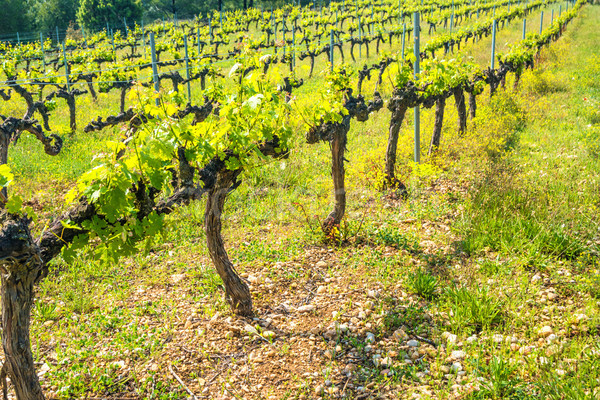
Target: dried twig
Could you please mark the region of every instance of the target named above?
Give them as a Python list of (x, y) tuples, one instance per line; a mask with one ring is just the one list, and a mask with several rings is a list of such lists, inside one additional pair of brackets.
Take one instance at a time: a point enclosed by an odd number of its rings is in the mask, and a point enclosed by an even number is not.
[(431, 345), (436, 348), (437, 348), (437, 344), (433, 341), (429, 339), (416, 335), (413, 336), (418, 340), (422, 341)]
[(190, 395), (194, 400), (197, 400), (197, 398), (193, 392), (187, 387), (183, 381), (174, 371), (171, 364), (170, 365), (169, 363), (168, 368), (171, 373), (179, 383)]

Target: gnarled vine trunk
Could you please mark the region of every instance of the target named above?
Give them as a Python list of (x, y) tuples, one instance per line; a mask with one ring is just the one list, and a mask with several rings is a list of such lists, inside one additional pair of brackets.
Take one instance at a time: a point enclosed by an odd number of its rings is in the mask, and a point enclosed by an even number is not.
[(463, 89), (459, 87), (454, 89), (453, 92), (456, 107), (458, 115), (458, 130), (461, 135), (465, 133), (467, 126), (467, 115), (465, 97)]
[(518, 70), (516, 73), (515, 71), (515, 78), (513, 86), (513, 90), (516, 92), (518, 91), (519, 81), (520, 83), (521, 74)]
[(393, 184), (396, 180), (395, 173), (395, 169), (399, 132), (408, 107), (402, 103), (394, 110), (393, 110), (390, 122), (388, 142), (386, 151), (385, 170), (386, 179), (388, 184)]
[(120, 109), (119, 107), (120, 113), (124, 113), (125, 111), (125, 107), (126, 93), (128, 88), (127, 86), (123, 86), (121, 89), (120, 96)]
[(333, 210), (323, 222), (322, 226), (323, 230), (326, 234), (330, 234), (333, 228), (339, 226), (345, 212), (346, 204), (345, 176), (344, 161), (344, 157), (347, 141), (347, 132), (345, 124), (340, 124), (334, 132), (333, 137), (330, 143), (330, 147), (332, 156), (332, 175), (334, 186), (334, 196), (335, 202)]
[(205, 214), (205, 226), (207, 245), (211, 258), (219, 275), (223, 281), (227, 299), (234, 311), (240, 315), (249, 316), (253, 314), (252, 305), (252, 298), (248, 287), (241, 279), (236, 272), (234, 267), (227, 254), (221, 234), (221, 218), (223, 211), (226, 198), (230, 190), (241, 170), (236, 171), (224, 170), (217, 173), (216, 181), (214, 186), (208, 193)]
[(473, 92), (469, 92), (469, 115), (470, 119), (474, 119), (476, 116), (477, 105), (476, 96)]
[(31, 350), (29, 330), (30, 326), (30, 315), (34, 297), (34, 284), (44, 265), (40, 255), (39, 249), (35, 244), (28, 228), (28, 221), (21, 218), (15, 219), (6, 214), (2, 214), (2, 229), (0, 235), (0, 265), (2, 309), (2, 342), (5, 358), (4, 368), (12, 383), (18, 400), (45, 400), (37, 375)]
[(439, 147), (441, 139), (441, 133), (443, 125), (443, 119), (446, 100), (446, 97), (442, 95), (436, 100), (435, 121), (434, 125), (434, 129), (430, 146), (428, 153), (430, 155), (436, 152)]

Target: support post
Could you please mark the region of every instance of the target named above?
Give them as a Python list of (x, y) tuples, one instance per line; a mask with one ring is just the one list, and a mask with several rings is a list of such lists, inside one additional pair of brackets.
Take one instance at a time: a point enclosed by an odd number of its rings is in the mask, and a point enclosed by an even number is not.
[(334, 40), (334, 34), (333, 30), (330, 30), (330, 69), (333, 73), (333, 68), (334, 58), (333, 54), (334, 48), (333, 50)]
[(526, 35), (526, 29), (527, 21), (525, 18), (523, 21), (522, 38), (523, 39), (525, 39)]
[(69, 92), (71, 91), (70, 87), (69, 72), (68, 64), (66, 56), (65, 45), (64, 41), (62, 44), (63, 57), (65, 70), (65, 74), (67, 87), (67, 91)]
[(544, 13), (542, 10), (541, 14), (540, 23), (540, 28), (539, 33), (541, 36), (543, 29), (543, 23)]
[(40, 33), (41, 52), (42, 63), (44, 71), (45, 71), (46, 67), (45, 61), (44, 46), (43, 33)]
[[(413, 20), (414, 50), (415, 59), (414, 68), (414, 75), (415, 81), (420, 73), (420, 41), (419, 39), (420, 35), (419, 12), (414, 12), (413, 16)], [(414, 109), (414, 159), (415, 163), (420, 163), (420, 110), (418, 104)]]
[(187, 85), (188, 99), (188, 103), (191, 104), (191, 96), (190, 75), (190, 66), (189, 62), (188, 45), (188, 38), (186, 34), (184, 37), (184, 47), (185, 57), (186, 71)]
[(200, 30), (198, 26), (197, 31), (197, 45), (198, 59), (198, 63), (200, 60), (201, 53), (200, 36)]
[(405, 48), (406, 30), (406, 23), (403, 24), (402, 41), (402, 51), (401, 55), (402, 63), (402, 65), (405, 59)]
[[(156, 93), (159, 93), (160, 88), (159, 87), (158, 74), (156, 57), (154, 32), (150, 32), (150, 39), (151, 55), (152, 67), (153, 75), (154, 89)], [(159, 100), (157, 97), (156, 102), (157, 107), (159, 104)]]
[(358, 25), (359, 43), (359, 58), (362, 58), (362, 33), (360, 15), (358, 18)]
[(492, 36), (491, 57), (491, 69), (494, 70), (495, 66), (495, 58), (496, 38), (497, 24), (496, 20), (493, 20), (492, 32)]

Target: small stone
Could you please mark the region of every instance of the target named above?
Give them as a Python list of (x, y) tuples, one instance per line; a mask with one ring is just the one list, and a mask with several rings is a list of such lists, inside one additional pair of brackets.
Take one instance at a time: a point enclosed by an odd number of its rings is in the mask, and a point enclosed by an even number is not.
[(378, 294), (379, 293), (373, 290), (368, 290), (367, 292), (367, 296), (370, 298), (377, 298)]
[(398, 341), (403, 341), (407, 339), (408, 337), (408, 336), (403, 329), (400, 328), (393, 332), (393, 338)]
[(343, 333), (346, 333), (348, 330), (348, 326), (345, 324), (340, 324), (338, 327), (339, 331)]
[(547, 294), (548, 301), (549, 300), (554, 300), (559, 296), (555, 293), (551, 292)]
[(538, 274), (537, 274), (533, 276), (531, 280), (532, 283), (536, 282), (542, 279), (540, 275)]
[(343, 372), (346, 374), (352, 373), (352, 372), (356, 370), (357, 366), (354, 364), (347, 364), (345, 367)]
[(446, 366), (447, 365), (443, 365), (440, 367), (440, 371), (445, 374), (448, 374), (450, 371), (450, 367)]
[(154, 372), (159, 370), (159, 368), (158, 364), (152, 364), (150, 368), (151, 371), (155, 371)]
[(274, 331), (267, 330), (269, 331), (263, 331), (263, 337), (267, 339), (271, 339), (275, 338), (276, 335)]
[(452, 351), (450, 358), (453, 360), (460, 360), (466, 357), (466, 353), (464, 351), (460, 350), (455, 350), (457, 351)]
[(41, 367), (38, 373), (39, 376), (43, 376), (44, 375), (50, 370), (50, 366), (46, 363), (44, 363)]
[(309, 312), (314, 311), (315, 307), (314, 305), (308, 304), (310, 305), (305, 305), (298, 307), (297, 311), (301, 313)]
[(229, 339), (233, 338), (234, 334), (232, 331), (228, 331), (225, 335), (226, 340), (227, 339)]
[(251, 325), (248, 324), (244, 326), (244, 331), (251, 335), (253, 334), (257, 334), (258, 332), (256, 328)]
[(551, 334), (546, 338), (548, 342), (552, 342), (557, 339), (557, 336), (555, 334)]
[(337, 335), (337, 331), (332, 329), (331, 330), (327, 330), (323, 335), (326, 339), (330, 340), (334, 339)]
[(256, 285), (260, 283), (260, 279), (256, 276), (254, 275), (249, 275), (248, 280), (251, 284)]
[(510, 345), (511, 351), (517, 351), (521, 348), (520, 347), (518, 344), (514, 343), (513, 343)]
[(316, 267), (319, 268), (327, 268), (328, 266), (327, 262), (326, 262), (322, 260), (316, 263)]
[(585, 314), (576, 314), (574, 315), (575, 319), (575, 322), (579, 324), (587, 321), (590, 318)]
[(560, 376), (562, 376), (566, 374), (566, 371), (561, 369), (556, 369), (556, 374)]
[(531, 353), (535, 347), (533, 346), (524, 346), (519, 350), (523, 355), (527, 355)]
[(375, 335), (373, 333), (369, 332), (367, 332), (365, 341), (368, 343), (372, 343), (375, 342)]
[(549, 326), (543, 326), (538, 333), (539, 337), (545, 338), (552, 334), (553, 334), (553, 329)]
[(366, 318), (366, 313), (364, 311), (360, 311), (358, 315), (358, 318), (361, 319), (361, 320)]
[(492, 338), (494, 342), (498, 343), (502, 343), (504, 341), (504, 337), (500, 334), (494, 334)]
[(413, 340), (409, 340), (407, 344), (410, 347), (417, 347), (419, 346), (419, 342), (417, 340), (411, 339)]
[(322, 294), (326, 292), (327, 291), (327, 287), (325, 286), (319, 286), (317, 289), (317, 294)]
[(442, 338), (446, 340), (447, 343), (456, 343), (457, 339), (457, 335), (451, 333), (446, 331), (447, 332), (442, 333)]
[(173, 283), (178, 283), (184, 279), (185, 278), (185, 274), (173, 274), (175, 275), (171, 275), (171, 279)]
[(54, 323), (54, 321), (52, 320), (47, 320), (49, 321), (45, 321), (43, 325), (43, 326), (48, 327), (53, 325)]
[(315, 388), (315, 394), (319, 396), (321, 396), (324, 392), (324, 387), (320, 385)]
[(457, 372), (462, 371), (462, 366), (460, 362), (454, 362), (450, 368), (452, 372)]
[(478, 339), (479, 338), (475, 335), (468, 337), (466, 340), (467, 343), (473, 343), (477, 341)]

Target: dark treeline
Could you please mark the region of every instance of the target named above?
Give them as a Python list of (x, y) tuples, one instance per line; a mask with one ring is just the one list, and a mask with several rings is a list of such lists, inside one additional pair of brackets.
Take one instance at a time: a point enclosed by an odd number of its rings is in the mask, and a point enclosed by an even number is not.
[[(101, 30), (108, 24), (115, 27), (121, 27), (125, 21), (132, 27), (135, 21), (139, 24), (143, 17), (145, 23), (150, 23), (157, 20), (172, 20), (174, 16), (178, 19), (189, 19), (199, 15), (206, 16), (210, 11), (219, 10), (228, 11), (253, 7), (262, 8), (266, 10), (288, 4), (298, 4), (293, 0), (0, 0), (2, 11), (0, 15), (0, 34), (5, 38), (9, 35), (14, 35), (18, 32), (53, 32), (57, 27), (64, 32), (69, 26), (76, 27), (82, 26), (89, 31)], [(316, 0), (316, 4), (329, 4), (329, 0)], [(308, 0), (301, 0), (302, 5), (309, 4)]]

